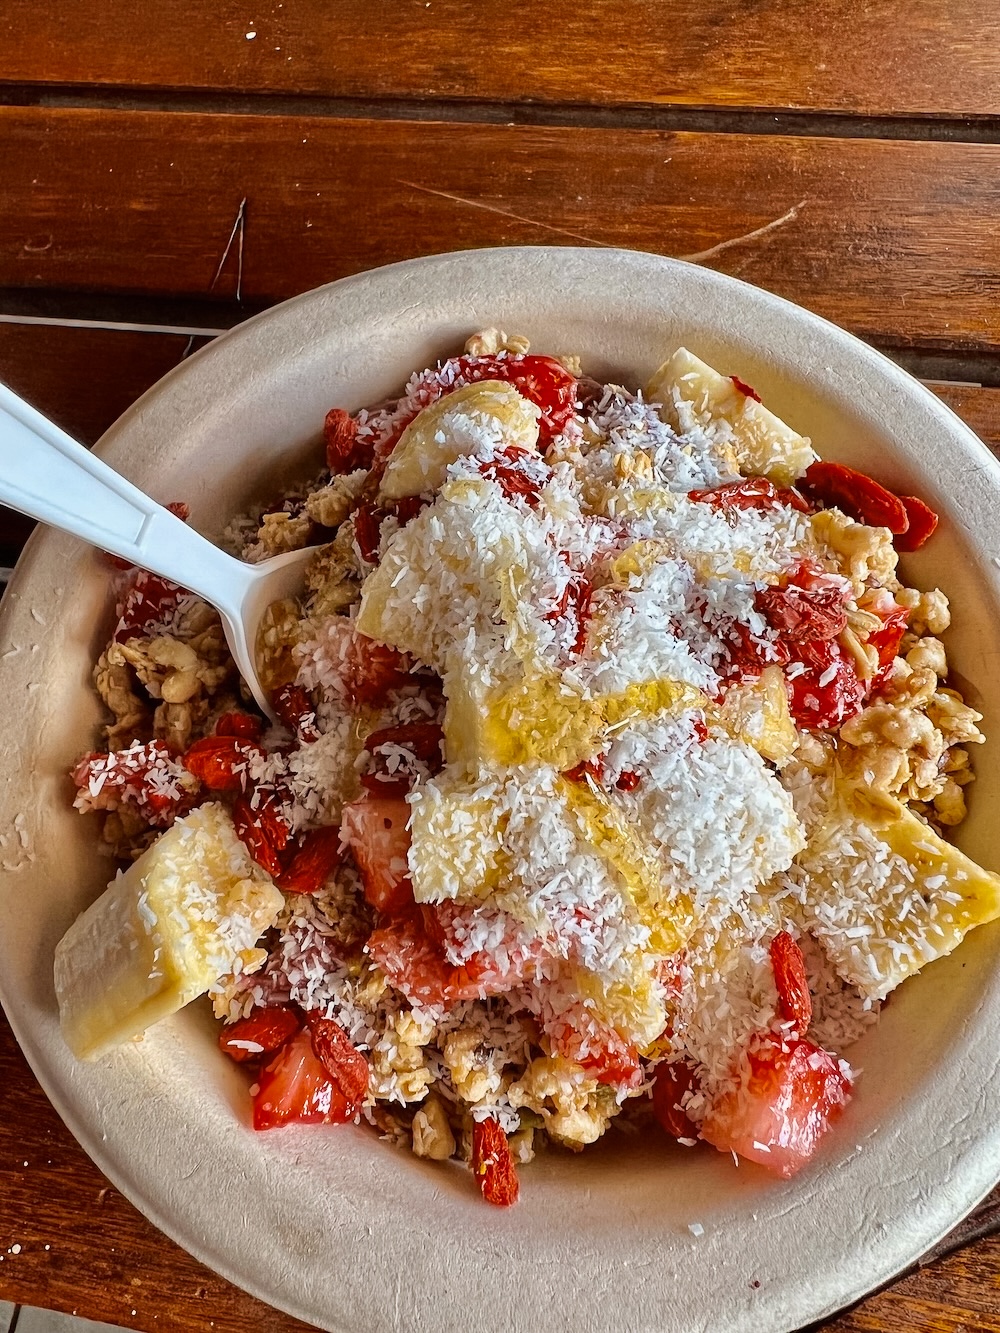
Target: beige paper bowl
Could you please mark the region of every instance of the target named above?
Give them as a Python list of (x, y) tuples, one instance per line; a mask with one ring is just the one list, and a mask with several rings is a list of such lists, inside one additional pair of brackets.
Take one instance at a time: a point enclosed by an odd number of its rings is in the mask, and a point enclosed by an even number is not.
[[(326, 1329), (536, 1330), (783, 1330), (819, 1318), (890, 1278), (946, 1232), (1000, 1177), (1000, 980), (997, 926), (986, 927), (897, 993), (878, 1028), (851, 1055), (864, 1072), (854, 1101), (811, 1165), (789, 1183), (721, 1154), (613, 1135), (581, 1156), (550, 1152), (522, 1171), (522, 1202), (509, 1212), (484, 1206), (464, 1168), (428, 1165), (355, 1127), (301, 1127), (257, 1135), (249, 1127), (244, 1078), (215, 1048), (211, 1018), (199, 1003), (95, 1067), (74, 1063), (60, 1040), (51, 978), (53, 947), (76, 914), (102, 889), (108, 868), (93, 852), (94, 827), (71, 810), (67, 767), (94, 742), (99, 718), (88, 677), (109, 623), (106, 574), (97, 556), (74, 540), (46, 532), (33, 537), (3, 604), (0, 692), (7, 706), (0, 809), (4, 869), (0, 887), (0, 993), (21, 1045), (54, 1105), (99, 1167), (151, 1220), (209, 1266), (266, 1301)], [(990, 867), (1000, 866), (1000, 468), (962, 423), (914, 380), (847, 334), (775, 297), (698, 267), (630, 252), (533, 248), (439, 256), (364, 274), (294, 299), (223, 337), (160, 382), (107, 433), (99, 453), (160, 500), (187, 499), (195, 526), (212, 536), (257, 493), (272, 492), (313, 457), (324, 412), (334, 403), (353, 409), (398, 390), (412, 369), (459, 349), (468, 334), (490, 323), (529, 335), (536, 350), (582, 354), (589, 373), (638, 385), (678, 343), (749, 382), (826, 456), (866, 467), (891, 486), (926, 497), (943, 515), (938, 536), (904, 564), (907, 580), (946, 589), (956, 610), (949, 654), (991, 738), (981, 751), (962, 848)]]

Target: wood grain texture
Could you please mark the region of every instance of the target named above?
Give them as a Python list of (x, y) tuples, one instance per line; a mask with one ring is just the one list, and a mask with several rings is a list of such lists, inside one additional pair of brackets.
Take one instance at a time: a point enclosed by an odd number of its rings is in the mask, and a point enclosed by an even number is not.
[(294, 4), (269, 0), (252, 8), (231, 0), (206, 5), (197, 0), (83, 0), (72, 5), (39, 5), (33, 0), (6, 0), (0, 18), (3, 78), (11, 81), (382, 97), (614, 104), (684, 105), (822, 110), (873, 115), (997, 116), (1000, 112), (1000, 25), (995, 7), (976, 0), (890, 0), (861, 6), (854, 0), (762, 0), (736, 7), (724, 0), (619, 0), (612, 12), (599, 0), (517, 7), (490, 0), (471, 5), (462, 0), (301, 0)]
[[(0, 108), (0, 141), (5, 145), (4, 188), (0, 195), (0, 286), (219, 297), (277, 300), (344, 275), (410, 256), (481, 246), (551, 244), (623, 246), (696, 259), (784, 295), (865, 336), (906, 346), (994, 352), (1000, 347), (1000, 272), (994, 183), (1000, 170), (1000, 146), (509, 126), (169, 113)], [(215, 278), (242, 200), (246, 200), (242, 274), (235, 243), (222, 274)]]
[[(70, 1135), (36, 1083), (0, 1013), (0, 1086), (3, 1090), (4, 1113), (0, 1125), (0, 1299), (45, 1307), (152, 1333), (299, 1333), (310, 1326), (279, 1314), (210, 1272), (154, 1228), (109, 1184)], [(9, 1252), (15, 1243), (22, 1247), (16, 1255)]]
[[(188, 346), (188, 338), (130, 332), (0, 323), (0, 380), (83, 443), (90, 445), (148, 388), (180, 361)], [(12, 566), (34, 525), (33, 521), (0, 506), (0, 565)]]

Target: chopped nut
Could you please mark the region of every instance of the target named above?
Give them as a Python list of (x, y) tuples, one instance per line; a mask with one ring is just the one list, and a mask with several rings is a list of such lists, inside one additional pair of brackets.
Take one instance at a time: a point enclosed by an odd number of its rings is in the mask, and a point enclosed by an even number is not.
[(502, 330), (490, 327), (470, 336), (465, 345), (464, 351), (467, 355), (476, 356), (493, 355), (501, 351), (506, 351), (515, 355), (522, 355), (527, 353), (530, 347), (530, 341), (522, 335), (508, 335)]
[(360, 469), (352, 473), (333, 477), (327, 485), (309, 495), (305, 503), (306, 514), (314, 521), (324, 527), (338, 528), (352, 511), (369, 475), (366, 469)]
[(457, 1145), (441, 1100), (433, 1095), (428, 1096), (414, 1115), (412, 1126), (412, 1151), (419, 1157), (442, 1161), (447, 1160), (455, 1154)]

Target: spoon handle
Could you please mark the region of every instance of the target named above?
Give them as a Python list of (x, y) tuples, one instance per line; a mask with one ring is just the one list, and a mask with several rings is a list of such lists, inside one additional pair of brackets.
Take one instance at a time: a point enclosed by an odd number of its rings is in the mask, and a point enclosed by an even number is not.
[(0, 384), (0, 502), (173, 581), (216, 602), (238, 603), (240, 592), (226, 585), (244, 583), (241, 563), (223, 553), (82, 446), (8, 388)]

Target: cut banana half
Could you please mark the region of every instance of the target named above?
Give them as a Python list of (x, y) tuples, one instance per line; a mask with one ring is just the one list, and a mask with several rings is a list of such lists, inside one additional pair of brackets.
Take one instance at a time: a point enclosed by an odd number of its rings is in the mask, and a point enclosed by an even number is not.
[(266, 956), (254, 947), (264, 931), (274, 924), (285, 899), (266, 874), (250, 858), (222, 805), (204, 805), (173, 825), (77, 919), (55, 949), (55, 985), (64, 1037), (76, 1057), (93, 1061), (130, 1039), (137, 1038), (152, 1024), (182, 1008), (227, 974), (253, 970)]
[(1000, 876), (987, 871), (944, 840), (895, 799), (838, 783), (838, 799), (797, 863), (811, 883), (797, 913), (801, 926), (821, 943), (839, 975), (872, 1000), (880, 1000), (930, 962), (953, 951), (972, 928), (1000, 917)]
[(507, 383), (500, 381), (482, 381), (458, 389), (428, 406), (408, 425), (391, 455), (382, 478), (379, 493), (384, 500), (396, 500), (437, 490), (446, 482), (448, 466), (459, 458), (475, 453), (484, 443), (498, 450), (511, 447), (534, 451), (538, 441), (540, 409)]
[(752, 396), (732, 377), (720, 373), (681, 347), (655, 372), (645, 391), (649, 401), (660, 406), (664, 419), (681, 434), (698, 427), (731, 449), (736, 464), (742, 473), (765, 476), (780, 486), (788, 486), (803, 474), (816, 457), (808, 439), (794, 431)]

